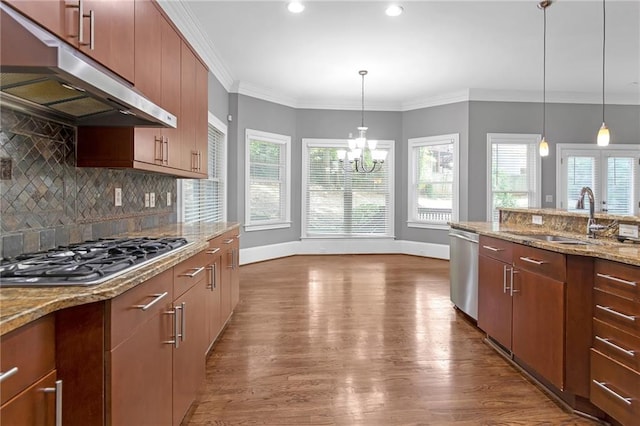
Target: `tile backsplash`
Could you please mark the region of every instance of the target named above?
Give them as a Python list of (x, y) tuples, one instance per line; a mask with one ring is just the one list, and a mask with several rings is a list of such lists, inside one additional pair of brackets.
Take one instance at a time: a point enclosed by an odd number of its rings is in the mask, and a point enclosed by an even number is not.
[[(0, 239), (0, 257), (10, 257), (22, 253), (48, 249), (61, 245), (110, 236), (129, 231), (136, 231), (176, 221), (176, 178), (167, 176), (124, 169), (77, 168), (75, 164), (76, 128), (3, 107), (0, 111), (0, 228), (2, 235)], [(144, 193), (155, 193), (155, 207), (145, 207)], [(116, 207), (114, 201), (115, 187), (122, 188), (122, 206)], [(167, 205), (167, 192), (172, 194), (171, 206)]]

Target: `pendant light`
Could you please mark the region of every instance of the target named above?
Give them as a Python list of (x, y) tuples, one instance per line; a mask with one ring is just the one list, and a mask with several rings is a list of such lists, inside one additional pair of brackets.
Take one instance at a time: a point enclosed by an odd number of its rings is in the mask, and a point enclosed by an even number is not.
[[(348, 140), (349, 150), (337, 150), (338, 160), (344, 164), (346, 159), (350, 165), (346, 170), (350, 170), (357, 173), (371, 173), (381, 170), (387, 154), (387, 150), (380, 150), (376, 149), (377, 145), (377, 140), (367, 140), (366, 135), (368, 128), (364, 126), (364, 78), (369, 72), (365, 70), (360, 70), (359, 74), (362, 80), (362, 99), (361, 124), (358, 128), (358, 134), (357, 138)], [(365, 160), (366, 158), (365, 153), (368, 149), (371, 161), (368, 165)]]
[(539, 144), (539, 154), (541, 157), (545, 157), (549, 155), (549, 146), (546, 140), (546, 10), (551, 4), (551, 0), (545, 0), (538, 3), (538, 8), (543, 10), (543, 112), (543, 116), (542, 125), (543, 123), (542, 139)]
[(602, 1), (603, 15), (602, 58), (602, 124), (597, 134), (597, 145), (603, 147), (609, 145), (610, 139), (610, 133), (608, 128), (605, 123), (605, 58), (606, 36), (606, 13), (605, 0)]

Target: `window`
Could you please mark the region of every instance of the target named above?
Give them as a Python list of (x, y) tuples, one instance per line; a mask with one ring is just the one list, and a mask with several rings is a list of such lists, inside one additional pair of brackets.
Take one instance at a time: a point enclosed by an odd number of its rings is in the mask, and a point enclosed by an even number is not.
[(291, 138), (287, 136), (246, 129), (246, 156), (247, 162), (246, 169), (245, 230), (250, 231), (290, 227), (290, 172)]
[(213, 222), (226, 221), (226, 135), (227, 127), (209, 113), (208, 140), (208, 179), (178, 179), (179, 220), (186, 223), (201, 221)]
[(348, 140), (331, 140), (303, 139), (303, 217), (302, 236), (307, 238), (322, 237), (393, 237), (393, 198), (392, 194), (393, 182), (393, 141), (378, 141), (377, 149), (387, 151), (387, 157), (381, 169), (371, 173), (353, 173), (348, 163), (341, 163), (338, 159), (337, 150), (348, 148)]
[[(558, 151), (559, 165), (557, 190), (559, 202), (559, 207), (572, 211), (582, 211), (575, 208), (582, 187), (587, 186), (593, 190), (595, 199), (595, 210), (621, 215), (635, 215), (639, 213), (638, 205), (640, 198), (640, 145), (620, 145), (601, 148), (591, 144), (558, 144)], [(585, 208), (588, 209), (588, 201), (585, 199)]]
[(458, 160), (459, 134), (454, 134), (437, 136), (409, 139), (409, 192), (408, 227), (448, 228), (447, 222), (458, 219), (458, 185), (459, 181)]
[(540, 207), (540, 159), (538, 153), (538, 144), (541, 136), (530, 134), (505, 134), (487, 133), (488, 163), (488, 211), (487, 216), (490, 220), (497, 221), (499, 217), (498, 209), (503, 207), (518, 208)]

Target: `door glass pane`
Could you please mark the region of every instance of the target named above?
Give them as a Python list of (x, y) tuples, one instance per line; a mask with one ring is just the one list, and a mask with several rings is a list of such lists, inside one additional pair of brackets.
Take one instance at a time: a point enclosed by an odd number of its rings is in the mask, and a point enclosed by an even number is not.
[(607, 160), (607, 178), (606, 182), (607, 188), (607, 203), (606, 207), (611, 214), (633, 215), (633, 195), (635, 190), (634, 179), (634, 166), (635, 162), (633, 158), (615, 157), (609, 157)]
[[(582, 188), (586, 186), (592, 189), (596, 195), (597, 191), (596, 179), (597, 173), (596, 158), (592, 156), (569, 156), (567, 159), (567, 197), (566, 202), (567, 210), (576, 211), (576, 205)], [(589, 209), (589, 202), (586, 196), (583, 204), (585, 209)]]

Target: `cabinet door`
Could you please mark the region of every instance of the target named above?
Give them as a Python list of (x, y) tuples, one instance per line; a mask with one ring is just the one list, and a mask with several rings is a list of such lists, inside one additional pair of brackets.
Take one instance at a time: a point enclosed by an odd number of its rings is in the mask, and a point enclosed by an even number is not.
[(205, 314), (207, 330), (207, 344), (205, 350), (208, 350), (217, 337), (221, 329), (220, 306), (221, 284), (221, 269), (222, 259), (220, 255), (219, 246), (217, 251), (213, 248), (209, 250), (211, 252), (209, 263), (207, 267), (207, 273), (206, 286), (207, 292), (205, 302)]
[(172, 362), (173, 316), (167, 313), (172, 308), (169, 304), (136, 330), (136, 332), (109, 353), (107, 376), (107, 395), (111, 405), (108, 409), (107, 424), (120, 425), (154, 425), (169, 424), (172, 417)]
[(181, 160), (181, 149), (180, 130), (182, 125), (181, 106), (181, 40), (179, 36), (167, 20), (163, 18), (160, 23), (161, 28), (162, 46), (162, 50), (161, 54), (162, 60), (161, 66), (162, 84), (161, 105), (164, 109), (178, 117), (177, 126), (175, 129), (167, 128), (163, 129), (163, 135), (168, 144), (166, 162), (169, 167), (180, 168)]
[(510, 351), (512, 347), (512, 298), (510, 294), (510, 278), (511, 266), (495, 259), (484, 256), (479, 256), (478, 289), (478, 327)]
[(205, 318), (205, 307), (206, 291), (203, 279), (174, 302), (174, 308), (177, 312), (179, 337), (178, 347), (173, 350), (173, 425), (179, 425), (196, 396), (197, 390), (205, 375), (205, 355), (202, 347), (206, 345), (202, 342), (206, 339)]
[(225, 235), (222, 246), (223, 246), (221, 279), (221, 291), (220, 310), (221, 322), (223, 326), (228, 320), (233, 309), (232, 303), (233, 271), (234, 254), (233, 249), (233, 245), (234, 239)]
[(521, 270), (514, 277), (513, 316), (513, 351), (514, 355), (543, 376), (558, 388), (563, 390), (564, 382), (564, 321), (565, 283), (544, 276)]
[(93, 14), (93, 20), (89, 17), (83, 21), (83, 43), (79, 44), (79, 49), (119, 75), (132, 83), (135, 78), (134, 42), (135, 38), (134, 32), (135, 20), (135, 5), (133, 0), (113, 0), (109, 1), (99, 0), (82, 0), (84, 12), (87, 16)]
[(5, 404), (0, 409), (0, 424), (7, 425), (36, 426), (52, 426), (56, 424), (56, 408), (60, 409), (63, 407), (56, 407), (56, 396), (54, 391), (56, 383), (56, 370), (53, 371), (31, 386), (14, 398)]
[(151, 0), (135, 0), (135, 75), (134, 82), (136, 87), (148, 98), (156, 104), (161, 105), (162, 99), (161, 83), (162, 49), (162, 34), (161, 19), (164, 19)]
[(195, 144), (196, 126), (196, 113), (197, 109), (196, 102), (195, 84), (196, 76), (196, 58), (184, 40), (181, 44), (181, 110), (178, 125), (180, 130), (181, 152), (181, 163), (180, 168), (189, 171), (195, 171), (196, 161), (196, 148)]
[(46, 29), (64, 39), (66, 38), (64, 27), (65, 13), (65, 0), (4, 0), (4, 1), (23, 14), (33, 20)]
[(230, 277), (231, 285), (231, 310), (233, 311), (238, 303), (240, 298), (239, 293), (239, 239), (235, 235), (232, 250), (232, 261)]
[(195, 133), (195, 148), (198, 154), (197, 168), (197, 172), (201, 173), (206, 176), (208, 173), (208, 87), (208, 69), (196, 59), (196, 110)]

